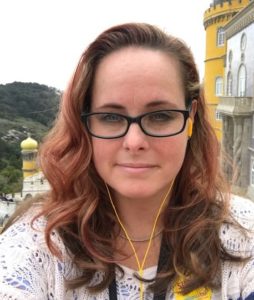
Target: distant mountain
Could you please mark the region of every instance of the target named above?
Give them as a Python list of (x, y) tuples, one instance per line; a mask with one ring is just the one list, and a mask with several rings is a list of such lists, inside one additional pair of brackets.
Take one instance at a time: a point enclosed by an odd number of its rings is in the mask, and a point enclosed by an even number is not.
[(36, 83), (13, 82), (5, 85), (0, 85), (0, 194), (3, 193), (16, 192), (17, 189), (20, 189), (21, 177), (22, 176), (21, 167), (20, 142), (27, 137), (28, 132), (33, 138), (40, 142), (42, 138), (47, 132), (51, 126), (55, 118), (58, 109), (61, 92), (57, 89)]
[(32, 131), (30, 132), (36, 136), (33, 137), (40, 139), (45, 132), (51, 125), (56, 115), (58, 108), (61, 92), (57, 89), (36, 83), (31, 83), (15, 82), (4, 85), (0, 85), (0, 117), (1, 123), (0, 134), (0, 138), (8, 134), (8, 130), (14, 129), (21, 132)]

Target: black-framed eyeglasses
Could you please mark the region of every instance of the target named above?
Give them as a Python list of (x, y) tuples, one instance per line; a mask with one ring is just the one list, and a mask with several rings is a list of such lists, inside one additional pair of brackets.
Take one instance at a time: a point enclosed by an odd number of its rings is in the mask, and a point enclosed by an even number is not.
[(186, 122), (190, 114), (190, 110), (177, 110), (160, 110), (146, 113), (133, 117), (127, 116), (122, 114), (109, 112), (102, 112), (82, 113), (81, 118), (87, 129), (90, 135), (98, 138), (107, 139), (111, 139), (123, 137), (128, 131), (131, 124), (136, 123), (140, 126), (141, 129), (146, 135), (154, 137), (167, 137), (176, 135), (182, 132), (186, 126)]

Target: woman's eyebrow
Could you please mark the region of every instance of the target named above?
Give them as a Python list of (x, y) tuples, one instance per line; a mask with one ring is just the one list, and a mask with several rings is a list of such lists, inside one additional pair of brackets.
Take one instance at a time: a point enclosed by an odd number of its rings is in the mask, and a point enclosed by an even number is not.
[(119, 110), (121, 109), (122, 110), (126, 108), (122, 105), (117, 103), (106, 103), (100, 106), (96, 107), (96, 109), (119, 109)]
[(163, 100), (156, 100), (152, 101), (148, 103), (147, 103), (145, 107), (150, 108), (161, 106), (165, 106), (164, 107), (166, 106), (169, 107), (173, 109), (173, 108), (177, 108), (177, 105), (176, 104), (169, 101)]
[[(173, 108), (171, 109), (178, 108), (178, 107), (176, 104), (166, 100), (154, 100), (145, 104), (144, 108), (154, 108), (162, 106), (167, 106), (167, 108)], [(99, 110), (112, 109), (121, 110), (125, 110), (126, 108), (126, 107), (118, 103), (113, 102), (109, 102), (104, 104), (103, 104), (95, 108)]]

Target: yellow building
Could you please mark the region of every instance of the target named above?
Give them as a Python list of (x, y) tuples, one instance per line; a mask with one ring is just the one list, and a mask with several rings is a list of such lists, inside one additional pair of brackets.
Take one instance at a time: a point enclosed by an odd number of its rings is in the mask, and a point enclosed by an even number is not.
[(205, 63), (204, 84), (204, 88), (208, 106), (209, 108), (209, 113), (211, 122), (216, 132), (218, 139), (221, 140), (222, 134), (222, 122), (220, 113), (217, 110), (217, 106), (219, 102), (219, 97), (224, 95), (224, 73), (226, 53), (227, 52), (223, 27), (242, 9), (247, 6), (250, 0), (213, 0), (209, 9), (206, 10), (204, 14), (204, 25), (206, 32), (206, 44)]
[(15, 196), (18, 198), (25, 199), (28, 197), (34, 196), (37, 194), (43, 193), (49, 190), (50, 188), (48, 181), (46, 180), (37, 163), (38, 145), (37, 141), (28, 136), (28, 138), (21, 142), (22, 156), (23, 164), (23, 187), (21, 197)]
[(9, 194), (5, 195), (5, 197), (0, 197), (0, 234), (3, 225), (8, 219), (15, 211), (17, 206), (22, 202), (27, 199), (38, 194), (47, 192), (50, 188), (49, 184), (40, 170), (37, 164), (37, 159), (38, 145), (37, 141), (28, 136), (28, 138), (22, 141), (20, 145), (21, 149), (23, 164), (22, 171), (23, 169), (23, 187), (21, 193)]
[(22, 168), (23, 172), (23, 177), (24, 179), (29, 176), (36, 174), (38, 172), (38, 168), (36, 162), (37, 155), (38, 149), (38, 145), (37, 141), (28, 136), (28, 138), (22, 141), (20, 145), (22, 150), (22, 154), (23, 166)]

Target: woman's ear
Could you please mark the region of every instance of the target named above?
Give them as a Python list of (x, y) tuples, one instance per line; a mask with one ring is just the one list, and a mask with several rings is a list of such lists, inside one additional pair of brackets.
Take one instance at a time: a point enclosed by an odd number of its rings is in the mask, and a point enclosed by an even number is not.
[(192, 101), (190, 113), (190, 117), (194, 123), (194, 117), (197, 111), (198, 101), (195, 99), (193, 100)]

